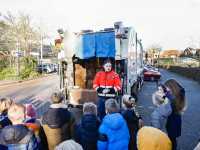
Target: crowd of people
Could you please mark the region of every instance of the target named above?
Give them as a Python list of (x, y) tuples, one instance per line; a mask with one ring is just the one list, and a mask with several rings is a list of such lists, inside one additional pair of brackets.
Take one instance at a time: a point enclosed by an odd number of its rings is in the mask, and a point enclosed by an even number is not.
[[(78, 126), (73, 115), (69, 110), (67, 105), (64, 102), (64, 94), (60, 92), (54, 92), (51, 96), (51, 106), (45, 111), (40, 119), (39, 126), (36, 122), (37, 115), (35, 107), (31, 104), (14, 103), (10, 98), (4, 98), (0, 99), (0, 149), (11, 149), (54, 150), (138, 150), (177, 150), (177, 143), (176, 139), (181, 135), (181, 114), (186, 107), (186, 98), (184, 88), (174, 79), (168, 79), (162, 84), (158, 85), (158, 90), (152, 96), (152, 100), (155, 105), (155, 108), (151, 115), (151, 120), (149, 125), (143, 126), (142, 118), (137, 110), (135, 99), (131, 96), (125, 93), (122, 98), (122, 104), (123, 111), (119, 113), (118, 108), (118, 104), (113, 95), (115, 92), (119, 91), (121, 87), (118, 76), (115, 72), (111, 71), (111, 61), (107, 60), (104, 63), (104, 71), (106, 74), (99, 72), (96, 76), (94, 82), (94, 89), (98, 91), (99, 96), (97, 106), (92, 102), (86, 102), (83, 106), (83, 115), (81, 121)], [(109, 80), (108, 85), (103, 81)], [(107, 72), (109, 74), (107, 80)], [(106, 78), (101, 77), (106, 75)], [(198, 145), (196, 149), (198, 150)]]

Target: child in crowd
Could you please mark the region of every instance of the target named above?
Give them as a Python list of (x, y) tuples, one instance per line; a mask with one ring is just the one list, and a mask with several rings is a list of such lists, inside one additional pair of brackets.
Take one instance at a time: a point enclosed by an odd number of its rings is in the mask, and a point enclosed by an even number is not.
[(158, 87), (158, 91), (163, 92), (166, 96), (167, 92), (166, 87), (165, 88), (164, 84), (159, 84)]
[(136, 136), (138, 131), (143, 125), (141, 118), (141, 117), (138, 112), (136, 108), (135, 101), (135, 99), (129, 95), (125, 94), (122, 98), (122, 106), (124, 110), (123, 112), (122, 110), (122, 115), (125, 120), (126, 120), (130, 135), (129, 148), (131, 150), (137, 150), (136, 143)]
[(75, 131), (76, 127), (76, 123), (74, 118), (68, 110), (67, 107), (67, 105), (63, 103), (64, 101), (64, 94), (60, 92), (55, 92), (51, 95), (51, 99), (52, 105), (50, 105), (50, 108), (45, 111), (40, 120), (40, 126), (39, 135), (41, 139), (44, 149), (47, 149), (52, 150), (58, 145), (64, 141), (69, 139), (74, 138)]
[(2, 129), (6, 126), (8, 125), (12, 125), (12, 123), (9, 119), (7, 113), (7, 111), (10, 106), (13, 102), (12, 99), (8, 98), (1, 98), (0, 101), (0, 125)]
[(40, 148), (41, 146), (41, 142), (40, 142), (41, 140), (39, 136), (39, 127), (35, 122), (35, 121), (37, 117), (36, 111), (35, 107), (31, 104), (27, 104), (25, 105), (26, 107), (26, 119), (23, 124), (29, 127), (30, 130), (34, 131), (35, 135), (36, 139), (37, 137), (37, 142), (40, 143), (39, 146), (40, 144)]
[(140, 129), (137, 134), (137, 148), (140, 150), (171, 150), (172, 146), (171, 142), (167, 135), (163, 132), (155, 128), (151, 127), (144, 127)]
[(37, 140), (33, 131), (29, 130), (30, 129), (26, 126), (22, 124), (25, 118), (26, 108), (22, 103), (14, 103), (9, 107), (8, 112), (8, 117), (12, 123), (14, 125), (10, 125), (3, 128), (2, 132), (0, 132), (0, 149), (24, 149), (29, 150), (29, 149), (33, 150), (37, 150), (38, 149), (38, 145)]
[(73, 140), (69, 140), (62, 142), (62, 143), (57, 146), (56, 146), (54, 150), (83, 150), (83, 149), (80, 144), (77, 143)]
[(107, 114), (104, 118), (102, 123), (99, 129), (99, 137), (98, 141), (97, 146), (99, 150), (128, 150), (129, 146), (129, 142), (130, 138), (129, 132), (126, 121), (125, 120), (122, 116), (122, 115), (118, 113), (118, 105), (115, 99), (110, 99), (105, 102), (106, 115)]
[(90, 103), (85, 103), (83, 106), (83, 111), (82, 122), (77, 126), (75, 134), (75, 141), (82, 145), (83, 149), (86, 150), (97, 150), (97, 143), (99, 134), (98, 130), (100, 125), (101, 125), (101, 121), (100, 120), (97, 116), (97, 106), (92, 102), (88, 102)]
[(182, 121), (181, 118), (181, 114), (185, 108), (186, 107), (186, 103), (185, 90), (175, 79), (169, 79), (165, 81), (164, 84), (167, 90), (167, 94), (166, 95), (169, 100), (170, 100), (170, 104), (172, 109), (172, 112), (168, 119), (167, 125), (166, 127), (168, 134), (169, 137), (172, 142), (172, 150), (176, 150), (177, 146), (177, 143), (176, 138), (178, 138), (181, 134), (181, 125)]
[(166, 130), (166, 126), (168, 118), (171, 114), (172, 111), (169, 100), (163, 92), (157, 91), (152, 95), (153, 102), (156, 106), (156, 107), (151, 115), (151, 122), (150, 124), (151, 126), (161, 130), (162, 131), (168, 135)]

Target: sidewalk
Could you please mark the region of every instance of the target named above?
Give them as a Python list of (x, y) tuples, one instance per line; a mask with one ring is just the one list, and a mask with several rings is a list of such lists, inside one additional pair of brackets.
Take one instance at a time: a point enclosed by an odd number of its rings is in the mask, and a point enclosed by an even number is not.
[(36, 79), (45, 77), (53, 75), (54, 75), (58, 72), (52, 72), (54, 73), (44, 74), (44, 75), (33, 78), (30, 78), (22, 80), (0, 80), (0, 86), (2, 86), (12, 84), (24, 82)]

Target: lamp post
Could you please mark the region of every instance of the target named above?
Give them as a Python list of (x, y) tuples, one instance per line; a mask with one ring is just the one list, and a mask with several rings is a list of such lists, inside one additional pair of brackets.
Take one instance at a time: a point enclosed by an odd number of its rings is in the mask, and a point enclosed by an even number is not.
[(18, 73), (20, 79), (20, 62), (19, 55), (20, 47), (20, 43), (16, 43), (17, 47), (17, 51), (18, 61)]
[(157, 62), (158, 60), (158, 72), (159, 70), (159, 62), (160, 52), (161, 48), (157, 48), (158, 53), (159, 52), (158, 58)]

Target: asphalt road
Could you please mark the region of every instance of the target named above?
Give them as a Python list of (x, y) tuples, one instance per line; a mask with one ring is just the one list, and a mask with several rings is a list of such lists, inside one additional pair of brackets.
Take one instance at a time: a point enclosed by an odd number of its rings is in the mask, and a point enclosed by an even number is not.
[(58, 78), (56, 74), (54, 75), (53, 75), (37, 79), (28, 81), (25, 82), (12, 84), (8, 85), (0, 86), (0, 98), (4, 97), (8, 97), (12, 99), (15, 102), (21, 102), (25, 104), (27, 104), (31, 103), (36, 107), (37, 111), (37, 118), (40, 119), (40, 118), (43, 113), (50, 105), (50, 98), (51, 94), (55, 91), (58, 91), (58, 81), (57, 83)]
[[(177, 139), (178, 143), (178, 150), (193, 150), (196, 146), (200, 137), (200, 115), (199, 117), (200, 111), (200, 86), (198, 85), (194, 82), (186, 79), (178, 75), (171, 72), (169, 72), (165, 70), (160, 70), (162, 76), (159, 82), (157, 83), (163, 82), (169, 78), (173, 78), (177, 80), (185, 89), (186, 92), (187, 106), (186, 110), (183, 112), (182, 117), (182, 135)], [(143, 86), (139, 94), (139, 99), (136, 105), (137, 105), (138, 111), (142, 117), (144, 125), (149, 127), (150, 121), (150, 116), (154, 108), (154, 106), (152, 100), (152, 94), (157, 90), (157, 86), (156, 82), (153, 82), (145, 81)]]
[[(200, 137), (200, 116), (199, 118), (200, 110), (200, 86), (195, 84), (195, 82), (186, 79), (176, 74), (169, 72), (165, 70), (160, 70), (162, 76), (159, 83), (164, 81), (169, 78), (174, 78), (185, 88), (186, 92), (187, 104), (187, 108), (182, 115), (182, 135), (178, 139), (178, 150), (193, 150), (197, 144)], [(49, 107), (50, 103), (50, 96), (54, 91), (58, 91), (57, 75), (49, 76), (29, 81), (10, 85), (0, 86), (0, 97), (8, 97), (12, 98), (16, 102), (21, 102), (25, 104), (32, 103), (37, 109), (37, 118), (39, 119), (45, 110)], [(145, 126), (149, 126), (150, 122), (150, 116), (154, 108), (152, 100), (152, 95), (157, 89), (157, 83), (153, 82), (145, 81), (144, 84), (139, 93), (139, 99), (136, 104), (139, 112), (142, 117)]]

